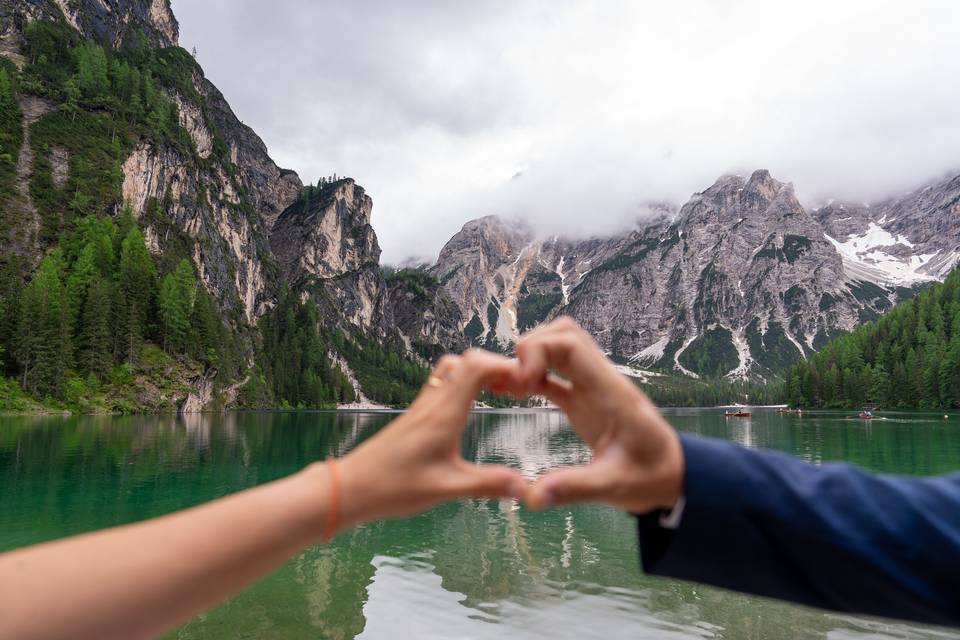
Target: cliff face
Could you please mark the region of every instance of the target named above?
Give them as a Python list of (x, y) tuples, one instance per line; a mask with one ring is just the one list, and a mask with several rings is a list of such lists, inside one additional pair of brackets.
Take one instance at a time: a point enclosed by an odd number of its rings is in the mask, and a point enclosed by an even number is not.
[(137, 31), (145, 36), (150, 44), (157, 47), (178, 46), (179, 25), (170, 7), (169, 0), (15, 0), (0, 7), (0, 36), (17, 35), (26, 23), (36, 20), (56, 20), (62, 18), (84, 36), (116, 48)]
[[(687, 374), (768, 377), (822, 345), (833, 335), (879, 315), (925, 282), (942, 277), (957, 263), (960, 232), (957, 223), (959, 178), (943, 181), (902, 199), (872, 207), (831, 205), (809, 212), (800, 204), (791, 185), (774, 180), (767, 171), (756, 171), (748, 178), (727, 175), (686, 203), (677, 213), (666, 211), (623, 236), (570, 242), (558, 238), (538, 239), (522, 227), (492, 217), (470, 222), (445, 246), (432, 270), (460, 309), (460, 326), (474, 343), (508, 348), (522, 331), (559, 314), (572, 315), (617, 359)], [(871, 226), (885, 225), (883, 236), (869, 235)]]
[(460, 326), (460, 309), (448, 292), (434, 277), (427, 273), (417, 271), (412, 273), (398, 273), (387, 280), (389, 303), (396, 327), (400, 331), (407, 348), (426, 360), (433, 361), (446, 352), (462, 352), (470, 345)]
[(394, 330), (393, 316), (387, 298), (387, 288), (379, 267), (380, 248), (371, 223), (372, 199), (351, 179), (344, 179), (316, 188), (308, 188), (300, 199), (281, 213), (274, 223), (270, 236), (271, 245), (279, 263), (283, 278), (292, 288), (305, 291), (326, 311), (325, 316), (334, 324), (345, 322), (384, 338)]
[[(164, 83), (158, 87), (174, 106), (179, 124), (191, 141), (187, 146), (141, 138), (122, 162), (122, 200), (131, 204), (152, 249), (157, 255), (175, 251), (190, 256), (201, 278), (226, 315), (253, 324), (269, 306), (276, 290), (277, 273), (268, 242), (269, 229), (281, 212), (294, 202), (303, 185), (294, 172), (280, 170), (269, 156), (262, 140), (236, 117), (220, 92), (204, 76), (199, 66), (183, 52), (170, 59), (180, 66), (181, 83)], [(177, 46), (178, 26), (166, 0), (15, 0), (0, 8), (0, 26), (6, 50), (15, 61), (25, 27), (32, 21), (65, 19), (82, 37), (117, 49), (134, 45), (135, 40), (146, 38), (146, 46), (168, 51)], [(20, 179), (23, 193), (28, 196), (31, 168), (28, 161)], [(26, 133), (43, 112), (55, 111), (60, 105), (48, 102), (43, 110), (25, 124)], [(64, 176), (69, 170), (70, 156), (64, 158)], [(33, 206), (27, 201), (21, 208), (28, 215)], [(30, 144), (24, 144), (22, 157), (30, 152)]]
[(161, 205), (166, 219), (159, 223), (147, 222), (148, 234), (157, 239), (156, 251), (165, 252), (164, 241), (170, 238), (161, 227), (168, 222), (192, 244), (193, 261), (207, 287), (219, 301), (233, 301), (247, 322), (255, 322), (269, 306), (276, 291), (276, 269), (269, 249), (269, 230), (282, 211), (295, 201), (303, 186), (295, 172), (279, 169), (269, 156), (266, 146), (253, 130), (239, 121), (222, 95), (204, 76), (197, 65), (191, 75), (193, 95), (168, 91), (178, 111), (180, 124), (189, 135), (194, 147), (192, 154), (168, 146), (160, 149), (148, 142), (141, 143), (124, 163), (123, 199), (132, 204), (137, 215), (143, 216), (152, 198)]

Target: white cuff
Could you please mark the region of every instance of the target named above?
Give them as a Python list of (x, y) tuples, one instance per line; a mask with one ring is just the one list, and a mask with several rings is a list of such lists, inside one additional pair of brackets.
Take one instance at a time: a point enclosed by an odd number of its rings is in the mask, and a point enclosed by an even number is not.
[(659, 522), (660, 527), (671, 530), (675, 530), (679, 528), (685, 506), (685, 497), (681, 496), (677, 501), (671, 510), (665, 512), (660, 515)]

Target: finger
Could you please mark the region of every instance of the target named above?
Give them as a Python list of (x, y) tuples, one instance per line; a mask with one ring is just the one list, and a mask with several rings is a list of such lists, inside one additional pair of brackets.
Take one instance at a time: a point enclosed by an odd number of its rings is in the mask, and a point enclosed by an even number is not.
[(448, 354), (443, 356), (438, 360), (437, 364), (432, 372), (432, 375), (442, 380), (449, 378), (459, 367), (462, 359), (460, 356)]
[(452, 377), (451, 392), (455, 399), (472, 401), (484, 389), (508, 390), (515, 393), (523, 393), (523, 386), (520, 381), (520, 363), (516, 360), (478, 349), (471, 349), (464, 353), (458, 368)]
[(601, 502), (610, 491), (612, 478), (608, 469), (602, 465), (594, 463), (581, 467), (572, 467), (549, 472), (532, 485), (527, 493), (526, 502), (531, 509), (538, 509), (578, 502)]
[(448, 385), (453, 378), (460, 365), (461, 357), (447, 354), (441, 357), (427, 379), (417, 398), (436, 395), (443, 387)]
[(540, 336), (553, 333), (561, 333), (582, 330), (578, 323), (569, 316), (560, 316), (547, 324), (541, 325), (523, 335), (522, 338), (525, 339), (534, 336)]
[(528, 387), (528, 393), (532, 395), (540, 395), (545, 397), (551, 402), (559, 407), (563, 408), (567, 407), (571, 400), (571, 395), (573, 390), (572, 384), (568, 381), (548, 373), (545, 377), (536, 382), (533, 386)]
[(530, 387), (540, 384), (550, 370), (555, 370), (576, 385), (587, 385), (596, 374), (585, 367), (589, 362), (589, 352), (591, 345), (583, 340), (580, 334), (569, 332), (546, 332), (532, 335), (518, 343), (516, 350), (520, 365), (521, 380)]
[(527, 480), (515, 470), (501, 465), (490, 465), (474, 464), (460, 460), (458, 472), (451, 475), (446, 490), (448, 500), (460, 497), (513, 498), (521, 499), (525, 497), (529, 487)]

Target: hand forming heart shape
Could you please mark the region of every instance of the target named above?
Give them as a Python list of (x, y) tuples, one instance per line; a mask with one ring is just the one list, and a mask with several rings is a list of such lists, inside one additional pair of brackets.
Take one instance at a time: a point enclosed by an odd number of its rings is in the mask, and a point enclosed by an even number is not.
[[(517, 360), (477, 350), (442, 358), (425, 386), (407, 412), (342, 460), (344, 504), (340, 522), (344, 528), (366, 521), (411, 514), (447, 500), (465, 496), (523, 498), (532, 509), (580, 501), (603, 502), (634, 514), (674, 505), (682, 492), (683, 456), (679, 439), (646, 396), (614, 368), (591, 337), (569, 318), (561, 318), (523, 337), (516, 347)], [(595, 453), (592, 462), (586, 466), (552, 470), (529, 485), (519, 473), (504, 466), (468, 464), (460, 455), (460, 442), (471, 406), (484, 388), (518, 397), (541, 394), (565, 411), (573, 426)]]

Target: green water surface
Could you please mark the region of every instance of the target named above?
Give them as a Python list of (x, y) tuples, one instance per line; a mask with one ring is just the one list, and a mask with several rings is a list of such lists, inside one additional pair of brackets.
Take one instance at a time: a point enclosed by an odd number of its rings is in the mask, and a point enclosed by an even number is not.
[[(634, 522), (625, 515), (601, 506), (582, 506), (531, 513), (512, 501), (462, 500), (410, 519), (370, 524), (341, 536), (330, 545), (308, 549), (262, 582), (170, 635), (186, 639), (255, 638), (572, 638), (744, 638), (960, 638), (960, 634), (899, 623), (835, 615), (690, 584), (643, 576), (639, 571)], [(0, 418), (0, 551), (170, 512), (292, 473), (313, 460), (344, 453), (388, 423), (392, 414), (296, 412), (163, 417)], [(960, 469), (960, 420), (931, 414), (883, 414), (888, 418), (870, 423), (848, 419), (849, 413), (815, 413), (796, 418), (761, 409), (750, 419), (725, 419), (717, 410), (668, 410), (668, 419), (680, 430), (783, 451), (812, 462), (847, 460), (878, 471), (914, 474), (938, 474)], [(590, 454), (559, 413), (541, 410), (473, 414), (463, 447), (467, 458), (513, 465), (531, 478), (553, 466), (585, 462)]]

